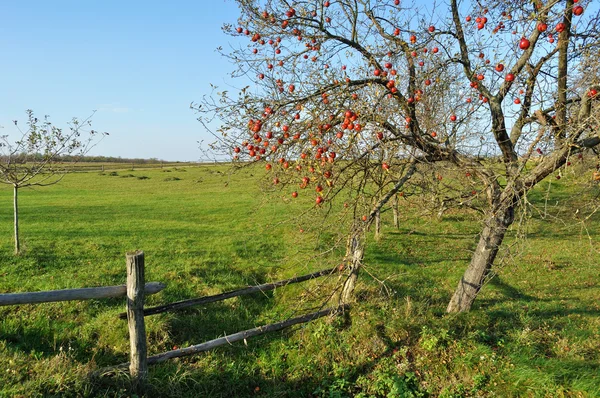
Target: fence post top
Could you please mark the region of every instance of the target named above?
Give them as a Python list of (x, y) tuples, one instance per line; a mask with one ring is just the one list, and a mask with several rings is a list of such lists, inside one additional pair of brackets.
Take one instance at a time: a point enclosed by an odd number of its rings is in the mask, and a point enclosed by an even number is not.
[(144, 255), (144, 251), (140, 250), (134, 250), (136, 251), (131, 251), (126, 253), (126, 256), (142, 256)]

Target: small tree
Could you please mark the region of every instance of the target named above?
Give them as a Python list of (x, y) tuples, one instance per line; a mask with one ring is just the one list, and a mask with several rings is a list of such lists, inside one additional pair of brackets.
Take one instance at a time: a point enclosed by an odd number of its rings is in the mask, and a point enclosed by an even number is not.
[(95, 144), (97, 137), (102, 137), (108, 134), (89, 129), (91, 125), (91, 116), (82, 121), (75, 118), (71, 120), (67, 131), (52, 125), (47, 115), (43, 121), (38, 119), (31, 110), (27, 110), (27, 130), (20, 129), (17, 119), (13, 122), (19, 134), (19, 138), (12, 141), (9, 135), (0, 136), (0, 183), (13, 185), (14, 233), (14, 248), (15, 254), (19, 254), (21, 250), (19, 231), (18, 193), (20, 188), (36, 186), (46, 186), (58, 183), (68, 171), (66, 164), (60, 162), (62, 156), (69, 155), (83, 156)]
[[(598, 74), (589, 72), (589, 63), (596, 65), (600, 44), (599, 17), (586, 9), (590, 1), (558, 0), (513, 1), (493, 0), (460, 2), (451, 0), (428, 11), (426, 7), (398, 0), (374, 1), (370, 0), (338, 1), (237, 0), (241, 13), (237, 26), (225, 25), (225, 31), (248, 42), (226, 55), (236, 63), (235, 76), (254, 82), (234, 96), (223, 90), (218, 99), (208, 97), (197, 107), (206, 126), (213, 115), (225, 122), (217, 135), (234, 160), (266, 161), (275, 183), (287, 187), (298, 182), (301, 188), (316, 185), (316, 205), (324, 206), (346, 191), (354, 199), (353, 226), (348, 246), (361, 255), (348, 255), (359, 263), (363, 253), (357, 237), (383, 204), (414, 174), (419, 172), (421, 185), (434, 194), (440, 215), (450, 203), (472, 204), (471, 197), (481, 197), (481, 234), (470, 262), (448, 306), (448, 313), (469, 310), (491, 269), (506, 232), (515, 220), (514, 214), (530, 190), (542, 180), (568, 164), (569, 157), (600, 144), (598, 132)], [(359, 217), (372, 203), (377, 203), (363, 223)], [(443, 173), (460, 176), (461, 181), (447, 182)], [(381, 178), (382, 169), (391, 176), (387, 181)]]

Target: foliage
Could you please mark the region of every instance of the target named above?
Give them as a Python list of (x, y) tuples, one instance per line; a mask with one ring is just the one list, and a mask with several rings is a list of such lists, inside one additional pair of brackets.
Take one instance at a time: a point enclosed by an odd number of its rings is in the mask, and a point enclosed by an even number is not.
[(589, 1), (537, 1), (526, 7), (523, 2), (485, 1), (460, 2), (453, 0), (430, 9), (406, 2), (361, 0), (353, 2), (324, 1), (237, 0), (241, 13), (236, 25), (225, 24), (224, 31), (240, 39), (240, 45), (223, 54), (236, 64), (233, 75), (252, 82), (237, 93), (223, 90), (204, 98), (196, 107), (205, 126), (218, 118), (223, 124), (215, 133), (218, 149), (229, 152), (237, 162), (265, 162), (273, 183), (297, 198), (296, 185), (303, 189), (313, 187), (316, 206), (335, 206), (334, 200), (350, 209), (333, 216), (346, 221), (345, 230), (365, 230), (382, 203), (387, 202), (416, 172), (422, 192), (432, 193), (440, 214), (453, 206), (476, 207), (481, 213), (482, 231), (477, 249), (448, 307), (449, 313), (468, 310), (492, 267), (508, 226), (514, 222), (515, 209), (527, 202), (527, 193), (547, 176), (560, 172), (578, 153), (599, 145), (599, 75), (586, 71), (598, 63), (595, 55), (600, 48), (599, 19)]
[[(21, 130), (18, 121), (14, 121), (19, 137), (12, 142), (9, 135), (0, 136), (0, 182), (12, 185), (18, 188), (28, 186), (46, 186), (57, 182), (65, 172), (60, 161), (63, 156), (81, 156), (86, 153), (94, 143), (97, 136), (103, 137), (108, 134), (86, 129), (91, 126), (91, 116), (82, 121), (75, 118), (71, 120), (67, 131), (52, 124), (47, 116), (42, 120), (38, 119), (31, 110), (27, 110), (27, 130)], [(88, 136), (82, 136), (86, 132)]]

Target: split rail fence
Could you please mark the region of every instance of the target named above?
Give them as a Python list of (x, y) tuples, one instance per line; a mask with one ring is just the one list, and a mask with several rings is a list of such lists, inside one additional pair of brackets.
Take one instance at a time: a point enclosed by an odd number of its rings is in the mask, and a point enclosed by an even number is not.
[(96, 375), (108, 374), (120, 369), (129, 369), (133, 387), (138, 392), (144, 391), (148, 373), (148, 365), (159, 363), (171, 359), (191, 355), (210, 350), (216, 347), (271, 332), (278, 331), (297, 324), (305, 323), (324, 316), (337, 314), (346, 309), (346, 305), (325, 309), (283, 321), (242, 331), (195, 345), (161, 353), (148, 357), (144, 317), (169, 311), (173, 311), (254, 293), (268, 291), (291, 284), (307, 281), (337, 272), (337, 268), (327, 269), (290, 279), (243, 288), (219, 294), (186, 300), (154, 307), (144, 308), (145, 296), (158, 293), (167, 286), (160, 282), (145, 282), (144, 251), (137, 251), (126, 254), (127, 272), (127, 281), (126, 285), (20, 293), (0, 294), (0, 306), (41, 303), (63, 301), (127, 297), (126, 312), (119, 314), (119, 318), (127, 319), (130, 339), (130, 362), (102, 369)]

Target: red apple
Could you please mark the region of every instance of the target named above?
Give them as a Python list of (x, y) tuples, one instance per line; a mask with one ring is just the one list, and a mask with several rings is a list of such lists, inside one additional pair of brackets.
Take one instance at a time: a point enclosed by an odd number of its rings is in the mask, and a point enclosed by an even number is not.
[(547, 29), (548, 25), (546, 23), (540, 22), (537, 26), (537, 30), (540, 32), (545, 32)]
[(530, 45), (530, 41), (529, 40), (525, 38), (521, 38), (521, 39), (519, 43), (519, 48), (523, 50), (525, 50), (529, 49)]
[(501, 63), (500, 63), (496, 65), (495, 70), (499, 72), (502, 72), (504, 69), (504, 65)]
[(510, 73), (506, 75), (505, 79), (507, 82), (511, 82), (515, 80), (515, 75), (511, 73)]

